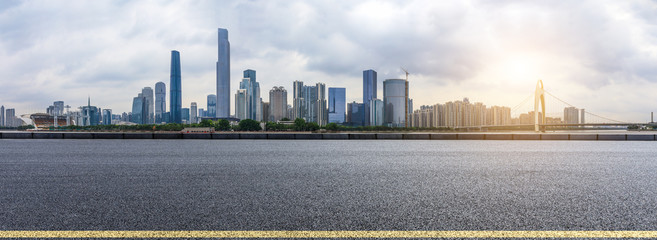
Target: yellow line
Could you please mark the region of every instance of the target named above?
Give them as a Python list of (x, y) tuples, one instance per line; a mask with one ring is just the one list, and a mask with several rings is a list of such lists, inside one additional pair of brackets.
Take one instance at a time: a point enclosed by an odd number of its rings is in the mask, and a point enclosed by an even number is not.
[(0, 238), (657, 238), (657, 231), (0, 231)]

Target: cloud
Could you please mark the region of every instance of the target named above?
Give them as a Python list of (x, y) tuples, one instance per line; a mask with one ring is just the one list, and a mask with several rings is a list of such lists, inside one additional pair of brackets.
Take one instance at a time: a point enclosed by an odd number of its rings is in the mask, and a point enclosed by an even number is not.
[[(597, 92), (616, 94), (612, 89), (624, 89), (627, 93), (640, 84), (645, 89), (657, 89), (657, 3), (650, 1), (621, 2), (617, 1), (494, 1), (299, 1), (68, 1), (64, 4), (51, 1), (3, 1), (0, 5), (0, 73), (0, 103), (21, 109), (43, 109), (56, 100), (63, 100), (72, 105), (83, 104), (88, 94), (102, 108), (112, 108), (116, 112), (130, 111), (131, 100), (142, 88), (162, 81), (168, 84), (170, 51), (174, 49), (181, 51), (183, 74), (183, 105), (195, 101), (204, 107), (206, 95), (215, 92), (214, 65), (217, 59), (216, 27), (228, 28), (231, 45), (231, 88), (234, 93), (244, 69), (256, 69), (261, 82), (263, 99), (267, 101), (268, 91), (272, 86), (285, 86), (289, 91), (294, 80), (346, 87), (348, 100), (361, 99), (361, 70), (374, 69), (379, 72), (379, 88), (384, 78), (403, 78), (402, 66), (411, 72), (411, 92), (416, 106), (447, 101), (469, 96), (492, 105), (514, 106), (531, 92), (537, 79), (544, 79), (547, 86), (566, 98), (590, 104), (587, 109), (604, 109), (606, 104), (589, 102), (581, 97)], [(614, 106), (636, 109), (636, 103), (621, 99)], [(656, 97), (646, 96), (646, 100), (656, 101)]]

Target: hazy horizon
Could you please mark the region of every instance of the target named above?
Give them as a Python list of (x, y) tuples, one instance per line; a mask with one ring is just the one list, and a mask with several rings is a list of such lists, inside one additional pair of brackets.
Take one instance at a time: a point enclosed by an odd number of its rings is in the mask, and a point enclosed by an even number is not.
[[(362, 70), (373, 69), (378, 72), (378, 98), (383, 98), (382, 83), (385, 79), (405, 77), (400, 67), (409, 69), (410, 95), (414, 102), (414, 108), (468, 98), (474, 102), (513, 108), (533, 93), (537, 80), (543, 80), (546, 90), (576, 106), (606, 117), (633, 122), (648, 122), (657, 98), (657, 28), (657, 1), (450, 1), (194, 1), (0, 1), (0, 56), (4, 64), (0, 65), (0, 105), (17, 110), (17, 115), (43, 111), (55, 101), (63, 101), (74, 109), (87, 103), (88, 95), (92, 105), (113, 110), (114, 114), (130, 112), (133, 98), (145, 87), (152, 87), (159, 81), (166, 83), (168, 104), (170, 52), (177, 49), (181, 55), (183, 108), (196, 101), (199, 108), (206, 108), (206, 95), (216, 93), (217, 28), (228, 28), (231, 50), (231, 94), (235, 93), (245, 69), (256, 70), (263, 100), (268, 102), (268, 91), (275, 86), (283, 86), (288, 92), (288, 104), (292, 102), (292, 82), (299, 79), (306, 84), (325, 83), (327, 87), (346, 87), (347, 102), (362, 102)], [(548, 113), (557, 112), (564, 107), (548, 100)], [(513, 116), (532, 109), (522, 106)], [(234, 113), (234, 100), (231, 95), (230, 113)]]

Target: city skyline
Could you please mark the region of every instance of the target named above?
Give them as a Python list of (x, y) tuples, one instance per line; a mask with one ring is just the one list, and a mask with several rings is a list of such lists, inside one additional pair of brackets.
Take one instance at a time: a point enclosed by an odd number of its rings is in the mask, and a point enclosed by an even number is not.
[[(231, 34), (230, 107), (234, 106), (232, 99), (244, 70), (256, 69), (263, 90), (279, 85), (292, 90), (294, 79), (309, 83), (323, 82), (328, 87), (345, 87), (347, 102), (362, 101), (362, 71), (369, 68), (378, 71), (378, 80), (403, 78), (402, 66), (410, 71), (410, 95), (417, 109), (423, 105), (431, 105), (468, 97), (474, 102), (484, 102), (489, 105), (514, 106), (531, 92), (537, 79), (543, 79), (547, 89), (579, 107), (616, 119), (637, 122), (648, 122), (657, 87), (657, 53), (653, 39), (657, 35), (650, 25), (652, 16), (641, 11), (656, 6), (649, 2), (588, 2), (547, 4), (536, 2), (489, 4), (478, 2), (469, 5), (460, 3), (404, 2), (338, 2), (329, 8), (326, 2), (231, 2), (222, 8), (215, 3), (169, 4), (98, 2), (75, 2), (61, 13), (55, 3), (35, 2), (4, 2), (0, 10), (0, 16), (7, 19), (26, 19), (40, 11), (44, 13), (30, 22), (18, 21), (3, 27), (0, 55), (9, 63), (1, 67), (6, 76), (1, 82), (0, 104), (17, 110), (16, 115), (43, 111), (54, 101), (62, 100), (75, 108), (86, 105), (88, 94), (94, 99), (95, 105), (114, 113), (129, 112), (134, 93), (147, 86), (153, 88), (156, 82), (169, 82), (169, 51), (175, 49), (181, 52), (182, 76), (182, 106), (189, 107), (191, 102), (205, 103), (207, 95), (216, 93), (217, 28), (226, 28)], [(102, 17), (108, 15), (126, 16), (127, 20), (105, 22)], [(63, 54), (46, 39), (67, 45), (67, 53)], [(262, 13), (260, 17), (239, 15), (239, 9)], [(156, 19), (151, 21), (127, 14), (136, 11)], [(84, 42), (104, 35), (108, 40), (90, 44)], [(180, 16), (165, 10), (180, 8)], [(32, 56), (47, 56), (40, 61), (30, 60)], [(84, 18), (91, 24), (74, 24)], [(67, 35), (59, 35), (56, 30), (66, 30)], [(279, 14), (296, 10), (300, 14)], [(327, 24), (339, 16), (345, 19)], [(60, 14), (76, 16), (69, 20)], [(268, 27), (275, 35), (266, 35)], [(288, 94), (288, 103), (292, 103), (292, 94)], [(158, 22), (163, 17), (172, 19)], [(192, 13), (200, 17), (189, 18)], [(380, 81), (378, 91), (383, 92)]]

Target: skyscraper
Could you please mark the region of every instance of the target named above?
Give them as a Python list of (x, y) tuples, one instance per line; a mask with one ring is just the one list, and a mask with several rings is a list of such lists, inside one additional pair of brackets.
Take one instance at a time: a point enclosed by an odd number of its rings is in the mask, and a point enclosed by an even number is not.
[(166, 87), (165, 83), (161, 82), (157, 82), (155, 86), (155, 123), (160, 123), (164, 122), (164, 113), (166, 113)]
[(303, 82), (298, 80), (293, 82), (293, 113), (294, 111), (293, 117), (294, 119), (299, 118), (303, 118), (305, 113), (304, 111), (302, 91), (303, 87)]
[(62, 101), (56, 101), (53, 103), (54, 109), (54, 116), (60, 116), (64, 115), (64, 102)]
[(112, 123), (112, 110), (110, 109), (103, 109), (102, 112), (102, 124), (105, 125), (111, 125)]
[(406, 125), (407, 114), (406, 113), (408, 101), (408, 97), (406, 95), (406, 79), (388, 79), (383, 82), (384, 98), (384, 107), (385, 117), (384, 124), (388, 126), (395, 127), (405, 127)]
[(146, 87), (142, 89), (142, 94), (146, 101), (146, 108), (144, 112), (145, 112), (146, 119), (144, 119), (144, 123), (146, 124), (150, 124), (154, 123), (154, 115), (153, 117), (154, 109), (154, 102), (153, 89), (150, 87)]
[(246, 89), (249, 97), (247, 101), (247, 118), (252, 119), (257, 121), (261, 121), (261, 104), (260, 91), (259, 84), (256, 79), (256, 72), (250, 69), (246, 69), (243, 73), (244, 78), (240, 84), (240, 89)]
[(216, 109), (217, 105), (217, 95), (211, 94), (207, 96), (207, 117), (216, 117), (217, 115)]
[(315, 105), (316, 110), (315, 111), (316, 116), (315, 118), (318, 125), (322, 126), (326, 125), (328, 121), (327, 102), (326, 94), (325, 85), (324, 83), (317, 83), (315, 87), (315, 88), (317, 92), (316, 94), (317, 98)]
[(569, 124), (578, 124), (579, 122), (579, 113), (580, 115), (579, 109), (578, 109), (574, 107), (567, 107), (565, 108), (564, 109), (564, 123)]
[(15, 109), (11, 108), (7, 108), (6, 110), (5, 119), (5, 126), (10, 127), (17, 127), (18, 124), (16, 123), (17, 121), (15, 115)]
[(182, 108), (181, 111), (181, 118), (183, 122), (184, 123), (189, 124), (191, 123), (190, 114), (190, 109), (188, 108)]
[(171, 62), (170, 85), (170, 122), (177, 123), (182, 123), (181, 109), (182, 109), (181, 83), (181, 72), (180, 53), (174, 49), (171, 53)]
[(144, 98), (142, 94), (137, 95), (139, 96), (133, 98), (132, 113), (131, 122), (138, 124), (145, 124), (145, 121), (147, 117), (146, 113), (147, 111), (146, 99)]
[(345, 122), (346, 114), (345, 108), (346, 106), (346, 93), (345, 95), (346, 89), (344, 88), (329, 88), (328, 113), (328, 123), (336, 123), (340, 124)]
[(384, 122), (384, 108), (383, 101), (379, 99), (372, 99), (370, 102), (370, 110), (369, 108), (370, 114), (370, 119), (371, 117), (370, 125), (373, 126), (382, 126)]
[(217, 94), (216, 92), (217, 100), (216, 102), (217, 106), (216, 113), (216, 117), (222, 118), (226, 118), (230, 117), (230, 44), (228, 40), (228, 33), (226, 29), (218, 28), (218, 60), (216, 66), (217, 88)]
[(5, 108), (3, 104), (0, 108), (0, 126), (5, 126)]
[(246, 89), (238, 89), (235, 95), (235, 117), (241, 120), (249, 118), (248, 117), (248, 94)]
[(271, 121), (278, 121), (286, 117), (287, 111), (287, 91), (281, 86), (279, 87), (273, 87), (269, 92), (269, 101), (270, 99), (269, 108), (270, 106), (269, 115), (269, 119), (264, 120)]
[(197, 104), (196, 102), (192, 102), (190, 108), (190, 123), (198, 123), (197, 112)]
[(363, 117), (364, 122), (364, 126), (370, 126), (371, 117), (370, 116), (370, 104), (371, 100), (377, 98), (377, 72), (371, 69), (363, 71), (363, 103), (366, 110)]

